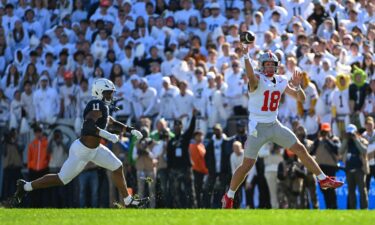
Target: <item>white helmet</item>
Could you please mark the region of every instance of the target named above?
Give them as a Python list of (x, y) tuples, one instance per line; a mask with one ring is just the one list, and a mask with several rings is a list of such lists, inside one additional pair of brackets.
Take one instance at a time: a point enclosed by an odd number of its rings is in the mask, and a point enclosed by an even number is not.
[(267, 62), (274, 62), (275, 64), (274, 68), (274, 72), (269, 74), (265, 74), (266, 76), (271, 77), (276, 73), (279, 66), (279, 61), (276, 55), (270, 51), (269, 51), (260, 55), (259, 60), (260, 64), (259, 66), (259, 70), (264, 73), (265, 73), (264, 69), (264, 63)]
[(111, 102), (111, 100), (109, 101), (105, 99), (103, 99), (103, 92), (106, 91), (116, 91), (115, 85), (114, 85), (112, 81), (109, 80), (104, 78), (100, 78), (95, 80), (92, 87), (92, 96), (100, 100), (103, 100), (105, 103), (110, 104)]

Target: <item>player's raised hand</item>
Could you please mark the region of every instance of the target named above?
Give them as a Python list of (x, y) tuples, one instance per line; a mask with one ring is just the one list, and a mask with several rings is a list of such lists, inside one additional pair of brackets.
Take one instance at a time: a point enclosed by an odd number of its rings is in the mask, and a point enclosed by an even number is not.
[(301, 85), (302, 81), (302, 72), (298, 70), (295, 70), (293, 74), (293, 76), (290, 82), (291, 82), (291, 84), (295, 87), (297, 87)]

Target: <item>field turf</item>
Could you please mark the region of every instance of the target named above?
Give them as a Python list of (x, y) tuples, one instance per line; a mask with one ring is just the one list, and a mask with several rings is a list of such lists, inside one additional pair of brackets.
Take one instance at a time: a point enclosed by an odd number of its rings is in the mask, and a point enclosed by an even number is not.
[(78, 224), (89, 225), (120, 225), (124, 224), (139, 225), (147, 224), (154, 225), (165, 225), (169, 224), (182, 225), (202, 225), (213, 224), (218, 225), (222, 224), (229, 225), (238, 225), (242, 224), (251, 225), (274, 225), (278, 224), (293, 225), (305, 225), (309, 224), (330, 225), (375, 225), (375, 211), (359, 210), (355, 211), (345, 210), (334, 211), (324, 210), (200, 210), (146, 209), (141, 210), (129, 209), (0, 209), (0, 225), (65, 225), (70, 224), (74, 225)]

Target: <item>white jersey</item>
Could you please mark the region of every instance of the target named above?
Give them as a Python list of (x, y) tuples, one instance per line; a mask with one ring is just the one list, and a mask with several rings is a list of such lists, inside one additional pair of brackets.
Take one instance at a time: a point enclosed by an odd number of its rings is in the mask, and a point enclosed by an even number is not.
[(336, 112), (337, 116), (344, 115), (348, 115), (350, 114), (349, 101), (349, 89), (345, 89), (344, 91), (340, 91), (337, 89), (333, 92), (332, 97), (332, 103), (330, 104), (336, 108)]
[(259, 80), (257, 89), (253, 92), (249, 92), (249, 99), (248, 103), (249, 119), (251, 121), (263, 123), (269, 123), (274, 122), (277, 118), (279, 101), (288, 84), (287, 77), (280, 75), (274, 75), (275, 82), (269, 79), (263, 74), (258, 75)]

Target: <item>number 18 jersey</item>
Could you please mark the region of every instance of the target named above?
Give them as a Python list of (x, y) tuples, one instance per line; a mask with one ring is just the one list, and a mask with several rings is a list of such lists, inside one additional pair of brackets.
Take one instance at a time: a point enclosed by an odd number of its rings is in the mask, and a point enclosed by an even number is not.
[(258, 86), (255, 91), (249, 93), (248, 109), (249, 113), (249, 120), (262, 123), (270, 123), (276, 121), (278, 112), (278, 108), (280, 99), (288, 84), (287, 77), (280, 75), (274, 75), (272, 79), (267, 78), (264, 74), (257, 74), (258, 80)]

